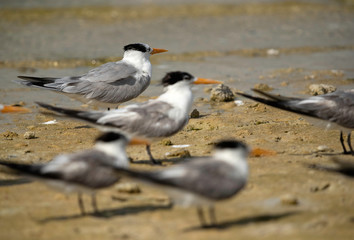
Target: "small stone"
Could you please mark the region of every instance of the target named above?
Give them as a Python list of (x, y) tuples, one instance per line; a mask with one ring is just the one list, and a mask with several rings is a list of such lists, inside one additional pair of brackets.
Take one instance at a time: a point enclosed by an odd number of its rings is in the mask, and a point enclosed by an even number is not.
[(311, 84), (309, 87), (310, 93), (315, 96), (329, 93), (336, 91), (336, 87), (332, 85), (322, 84)]
[(269, 91), (273, 90), (273, 88), (266, 84), (262, 83), (257, 83), (259, 84), (255, 84), (254, 87), (255, 89), (263, 91)]
[(36, 137), (35, 132), (34, 132), (29, 131), (25, 133), (24, 136), (25, 139), (35, 139)]
[(298, 199), (296, 197), (289, 194), (287, 194), (283, 196), (280, 199), (282, 204), (285, 205), (298, 205), (299, 203)]
[(222, 102), (233, 101), (235, 96), (234, 95), (231, 89), (227, 86), (223, 84), (221, 84), (216, 87), (212, 89), (211, 94), (211, 101), (220, 102)]
[(325, 145), (321, 145), (317, 147), (317, 151), (315, 152), (333, 152), (334, 150)]
[(199, 118), (200, 116), (200, 114), (198, 110), (196, 109), (194, 109), (191, 114), (190, 117), (193, 118)]
[(181, 149), (183, 150), (178, 150), (174, 152), (168, 154), (168, 157), (177, 157), (184, 158), (191, 157), (191, 155), (189, 151), (187, 150)]
[(15, 132), (9, 131), (5, 131), (7, 132), (2, 133), (3, 137), (8, 140), (13, 140), (13, 138), (18, 137), (18, 134)]
[(283, 81), (283, 83), (282, 81), (280, 85), (284, 87), (289, 85), (289, 83), (285, 81)]
[(140, 193), (141, 191), (141, 190), (138, 184), (134, 183), (126, 182), (128, 183), (120, 183), (115, 186), (117, 187), (115, 187), (118, 192), (121, 192), (133, 194)]
[(172, 141), (169, 139), (163, 139), (162, 141), (161, 139), (161, 144), (166, 146), (170, 146), (173, 145)]

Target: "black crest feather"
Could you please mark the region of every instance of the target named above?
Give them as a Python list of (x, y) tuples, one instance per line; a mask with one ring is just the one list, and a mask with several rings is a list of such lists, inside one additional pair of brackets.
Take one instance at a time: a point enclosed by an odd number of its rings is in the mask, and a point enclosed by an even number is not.
[(124, 51), (133, 50), (144, 52), (145, 52), (149, 51), (148, 47), (144, 44), (138, 43), (133, 43), (135, 44), (131, 44), (124, 46)]
[(185, 80), (191, 80), (195, 78), (190, 74), (186, 72), (176, 71), (174, 72), (170, 72), (165, 75), (165, 76), (162, 80), (162, 85), (165, 86), (172, 85), (180, 81)]

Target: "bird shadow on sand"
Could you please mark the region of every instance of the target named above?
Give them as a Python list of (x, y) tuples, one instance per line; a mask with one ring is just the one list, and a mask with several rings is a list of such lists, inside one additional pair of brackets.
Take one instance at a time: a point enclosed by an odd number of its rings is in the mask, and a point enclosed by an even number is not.
[(32, 183), (32, 180), (24, 178), (20, 178), (18, 179), (4, 180), (0, 180), (0, 187), (4, 187), (9, 186), (19, 185), (23, 184)]
[[(140, 160), (136, 161), (132, 160), (131, 163), (138, 164), (144, 164), (154, 166), (163, 166), (166, 162), (168, 165), (172, 163), (173, 164), (180, 163), (188, 161), (190, 161), (186, 158), (181, 158), (175, 157), (177, 158), (161, 159), (157, 159), (155, 160), (161, 164), (154, 164), (149, 160)], [(190, 159), (192, 159), (191, 157)]]
[(63, 221), (83, 218), (87, 217), (91, 217), (103, 219), (109, 219), (118, 216), (130, 215), (137, 214), (143, 212), (152, 211), (163, 210), (167, 210), (171, 209), (172, 205), (154, 205), (150, 204), (152, 205), (134, 206), (126, 207), (100, 210), (99, 212), (91, 212), (84, 214), (86, 215), (78, 214), (71, 215), (65, 216), (58, 216), (50, 217), (40, 220), (37, 221), (38, 223), (43, 224), (55, 221)]
[(234, 226), (241, 226), (250, 224), (263, 223), (274, 221), (284, 218), (289, 217), (293, 215), (298, 214), (298, 212), (292, 211), (291, 212), (287, 212), (278, 214), (267, 214), (255, 216), (240, 218), (242, 219), (237, 219), (233, 220), (220, 222), (216, 225), (204, 226), (196, 226), (189, 228), (185, 229), (184, 232), (187, 232), (200, 230), (211, 229), (222, 230), (227, 229)]
[(306, 167), (319, 171), (327, 172), (331, 173), (335, 173), (347, 176), (348, 177), (354, 178), (354, 167), (340, 166), (342, 165), (340, 165), (336, 167), (328, 166), (317, 164), (305, 164)]

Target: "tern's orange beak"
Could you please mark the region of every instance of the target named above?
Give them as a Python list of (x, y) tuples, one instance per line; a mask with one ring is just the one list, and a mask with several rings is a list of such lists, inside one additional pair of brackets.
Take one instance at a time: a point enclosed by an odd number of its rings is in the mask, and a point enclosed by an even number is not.
[(195, 84), (220, 84), (223, 82), (219, 81), (210, 79), (201, 78), (198, 78), (192, 83)]
[(151, 55), (160, 53), (169, 51), (165, 49), (153, 48), (153, 51), (150, 53)]
[(139, 138), (132, 138), (129, 143), (128, 145), (149, 145), (151, 144), (148, 140)]
[[(15, 106), (3, 105), (1, 111), (1, 113), (23, 113), (30, 112), (30, 110), (29, 109), (17, 106)], [(1, 104), (0, 106), (1, 108)]]

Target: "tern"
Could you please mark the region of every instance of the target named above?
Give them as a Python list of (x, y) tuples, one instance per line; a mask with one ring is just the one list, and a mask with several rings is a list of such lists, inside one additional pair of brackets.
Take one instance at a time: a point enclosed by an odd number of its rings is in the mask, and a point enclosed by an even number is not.
[[(64, 154), (56, 156), (52, 161), (42, 164), (21, 164), (4, 161), (0, 161), (0, 164), (9, 168), (32, 179), (41, 181), (52, 187), (67, 193), (78, 193), (78, 202), (82, 216), (85, 214), (84, 204), (82, 198), (82, 194), (87, 193), (91, 195), (91, 202), (95, 213), (98, 211), (95, 194), (96, 190), (109, 187), (116, 183), (121, 178), (109, 167), (107, 167), (108, 164), (116, 167), (125, 168), (129, 167), (129, 161), (126, 153), (125, 148), (128, 143), (128, 139), (123, 135), (116, 133), (108, 132), (97, 138), (93, 149), (81, 151), (71, 154)], [(131, 144), (140, 144), (139, 141), (132, 140)]]
[(58, 78), (48, 77), (17, 76), (22, 79), (14, 81), (23, 85), (36, 87), (38, 88), (56, 91), (62, 93), (67, 94), (85, 103), (97, 106), (117, 106), (121, 103), (126, 102), (140, 95), (149, 86), (151, 78), (151, 64), (149, 59), (151, 55), (168, 51), (164, 49), (152, 48), (149, 45), (141, 43), (135, 43), (124, 46), (124, 55), (122, 60), (115, 62), (109, 62), (91, 70), (87, 73), (83, 75)]
[[(97, 127), (103, 131), (110, 131), (119, 132), (125, 135), (143, 139), (147, 141), (171, 136), (183, 129), (189, 120), (189, 114), (193, 101), (193, 96), (191, 88), (191, 84), (216, 84), (222, 82), (210, 79), (197, 78), (186, 72), (168, 72), (162, 80), (162, 84), (165, 88), (165, 92), (157, 98), (143, 103), (129, 105), (125, 108), (106, 111), (83, 111), (67, 109), (53, 106), (44, 103), (36, 102), (42, 107), (73, 118), (83, 120)], [(152, 163), (158, 163), (153, 157), (150, 150), (150, 144), (147, 144), (146, 149)]]
[[(354, 128), (354, 89), (348, 90), (338, 90), (334, 92), (322, 95), (309, 97), (304, 99), (298, 98), (293, 98), (282, 96), (278, 96), (255, 89), (252, 90), (268, 98), (267, 99), (256, 97), (243, 93), (238, 93), (238, 94), (256, 101), (281, 109), (311, 117), (318, 119), (325, 120), (327, 123), (327, 128), (332, 127), (340, 129), (340, 140), (344, 154), (354, 154), (353, 148), (351, 144), (351, 132)], [(348, 152), (345, 146), (343, 135), (343, 131), (347, 133), (347, 143), (349, 148)]]
[[(247, 159), (250, 150), (247, 145), (241, 142), (233, 140), (225, 140), (217, 142), (212, 157), (203, 157), (170, 167), (153, 171), (141, 171), (117, 167), (113, 166), (118, 176), (126, 176), (132, 179), (155, 185), (162, 188), (170, 197), (173, 204), (184, 206), (186, 207), (193, 206), (197, 207), (197, 213), (202, 227), (217, 226), (217, 221), (215, 215), (214, 203), (218, 201), (229, 199), (238, 193), (245, 187), (248, 177), (248, 166)], [(210, 224), (208, 224), (204, 216), (203, 207), (208, 207), (210, 219)]]

